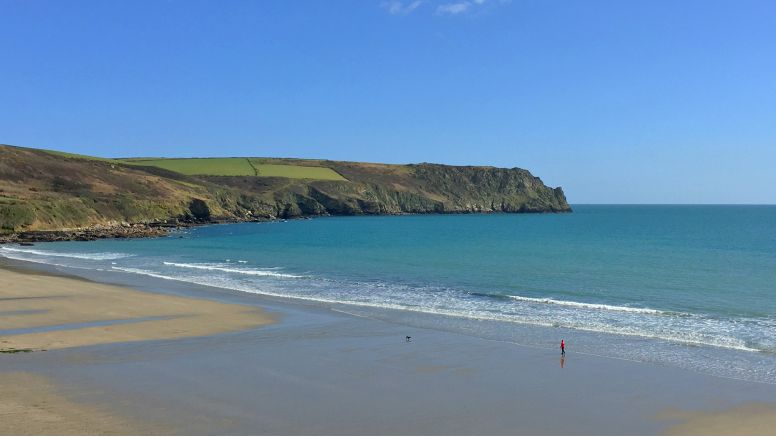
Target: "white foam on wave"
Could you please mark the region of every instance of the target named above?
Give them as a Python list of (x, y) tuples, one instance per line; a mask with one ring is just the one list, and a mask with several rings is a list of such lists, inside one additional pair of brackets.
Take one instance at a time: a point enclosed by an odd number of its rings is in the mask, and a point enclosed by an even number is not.
[(57, 252), (32, 249), (22, 249), (10, 247), (0, 247), (0, 253), (14, 253), (44, 256), (48, 256), (69, 258), (89, 260), (111, 260), (125, 258), (132, 256), (132, 254), (107, 252), (99, 253), (79, 253)]
[(747, 346), (744, 340), (737, 338), (724, 335), (714, 334), (710, 335), (704, 334), (698, 331), (692, 332), (688, 331), (676, 332), (656, 332), (632, 326), (628, 327), (619, 327), (608, 325), (585, 323), (587, 324), (569, 324), (568, 328), (590, 332), (599, 332), (629, 336), (658, 339), (672, 342), (698, 346), (710, 346), (727, 349), (731, 349), (749, 352), (764, 352), (763, 350)]
[[(10, 259), (44, 265), (51, 266), (82, 269), (93, 270), (89, 268), (72, 266), (57, 263), (46, 260), (31, 258), (30, 257), (18, 256), (14, 254), (2, 253), (0, 250), (0, 256), (5, 258)], [(99, 268), (95, 270), (100, 270)]]
[(261, 276), (283, 278), (303, 278), (303, 276), (277, 272), (268, 270), (226, 267), (218, 264), (202, 264), (163, 262), (164, 265), (182, 268), (216, 271), (256, 276)]
[(514, 295), (509, 295), (510, 298), (518, 301), (542, 304), (548, 304), (564, 306), (597, 310), (627, 312), (634, 313), (658, 315), (667, 314), (668, 312), (655, 309), (621, 306), (602, 304), (598, 304), (570, 301), (558, 300), (550, 298), (533, 298)]
[(142, 275), (156, 278), (176, 281), (183, 282), (193, 283), (201, 285), (210, 285), (208, 284), (202, 283), (191, 280), (187, 278), (175, 277), (164, 275), (154, 272), (142, 269), (123, 267), (112, 266), (111, 269), (118, 271), (129, 273)]
[[(221, 281), (207, 280), (202, 280), (201, 278), (168, 276), (163, 274), (143, 269), (119, 267), (113, 266), (114, 270), (143, 275), (163, 279), (196, 284), (206, 286), (245, 292), (267, 296), (331, 304), (340, 304), (382, 309), (389, 309), (418, 312), (439, 315), (462, 317), (481, 320), (486, 320), (490, 318), (481, 317), (463, 312), (426, 309), (421, 309), (417, 307), (390, 303), (358, 301), (346, 299), (337, 299), (314, 296), (309, 296), (261, 290), (251, 287), (230, 283), (225, 283)], [(547, 324), (548, 328), (553, 324)], [(504, 321), (510, 321), (505, 318)]]
[(555, 328), (565, 328), (597, 333), (646, 338), (699, 346), (709, 346), (749, 352), (762, 352), (762, 350), (747, 346), (743, 340), (730, 336), (715, 334), (706, 334), (689, 330), (673, 331), (669, 329), (663, 330), (655, 330), (632, 326), (617, 326), (606, 323), (596, 323), (576, 321), (550, 322), (544, 319), (488, 312), (476, 309), (454, 308), (456, 309), (425, 306), (413, 306), (388, 302), (373, 302), (331, 297), (303, 295), (258, 289), (254, 286), (239, 283), (194, 277), (175, 277), (141, 269), (114, 267), (113, 269), (130, 273), (140, 274), (157, 278), (184, 282), (263, 295), (273, 297), (339, 305), (347, 305), (385, 310), (395, 310), (476, 320), (504, 322)]

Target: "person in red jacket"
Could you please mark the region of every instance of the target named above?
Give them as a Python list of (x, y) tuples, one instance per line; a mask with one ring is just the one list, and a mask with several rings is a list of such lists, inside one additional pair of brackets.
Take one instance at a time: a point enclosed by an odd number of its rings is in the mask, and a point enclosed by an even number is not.
[(565, 343), (563, 339), (562, 338), (560, 346), (561, 350), (561, 354), (564, 355), (565, 355)]

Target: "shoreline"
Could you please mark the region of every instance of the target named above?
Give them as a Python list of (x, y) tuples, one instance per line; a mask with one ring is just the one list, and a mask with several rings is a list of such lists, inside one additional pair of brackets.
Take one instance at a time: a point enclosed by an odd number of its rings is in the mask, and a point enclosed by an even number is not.
[[(569, 353), (560, 367), (555, 351), (531, 348), (455, 333), (354, 316), (325, 308), (188, 285), (149, 279), (147, 287), (131, 287), (133, 292), (243, 304), (283, 315), (277, 323), (250, 330), (173, 339), (107, 343), (22, 354), (0, 354), (0, 376), (24, 370), (46, 387), (55, 387), (54, 394), (86, 411), (99, 405), (125, 429), (138, 431), (143, 419), (156, 426), (141, 433), (197, 433), (203, 416), (216, 421), (209, 433), (352, 434), (456, 434), (551, 434), (762, 433), (750, 425), (772, 426), (776, 411), (776, 388), (765, 384), (724, 379), (657, 365)], [(61, 278), (57, 267), (13, 261), (28, 275), (41, 276), (41, 269)], [(330, 397), (350, 408), (348, 416), (337, 415), (338, 407), (319, 402)], [(81, 417), (78, 413), (56, 403), (52, 408), (69, 418)], [(412, 343), (403, 342), (405, 332), (413, 335)], [(551, 418), (558, 414), (565, 418), (562, 424)], [(261, 404), (262, 413), (252, 408)], [(153, 408), (165, 408), (162, 415)], [(91, 280), (71, 279), (89, 284)]]
[(381, 214), (328, 214), (304, 215), (289, 217), (252, 217), (248, 219), (216, 219), (209, 221), (192, 221), (172, 218), (151, 222), (123, 223), (103, 225), (99, 224), (80, 227), (55, 230), (22, 230), (0, 233), (0, 245), (6, 244), (13, 245), (31, 245), (38, 243), (73, 241), (92, 241), (108, 239), (124, 239), (165, 237), (176, 231), (196, 227), (227, 224), (281, 222), (289, 220), (309, 220), (328, 217), (376, 217), (428, 215), (517, 214), (571, 214), (573, 209), (562, 211), (459, 211), (437, 212), (404, 212)]
[[(368, 294), (373, 288), (357, 289), (344, 298), (308, 292), (316, 289), (316, 274), (308, 279), (270, 283), (268, 288), (244, 274), (245, 282), (220, 274), (217, 267), (213, 273), (196, 270), (191, 277), (187, 272), (192, 266), (171, 262), (169, 271), (165, 266), (174, 258), (156, 259), (153, 253), (148, 253), (151, 264), (146, 267), (143, 257), (135, 257), (133, 247), (147, 245), (158, 246), (163, 253), (165, 247), (189, 246), (199, 233), (221, 235), (230, 233), (229, 227), (213, 227), (184, 234), (182, 240), (112, 241), (64, 244), (63, 258), (37, 257), (52, 250), (52, 255), (58, 252), (58, 244), (41, 244), (39, 253), (29, 256), (10, 252), (4, 255), (10, 259), (23, 260), (42, 266), (51, 265), (53, 270), (68, 270), (77, 275), (89, 277), (97, 281), (123, 285), (133, 288), (142, 287), (155, 293), (160, 283), (165, 288), (189, 289), (193, 287), (205, 287), (215, 295), (225, 294), (247, 296), (315, 307), (334, 308), (359, 317), (371, 317), (406, 325), (452, 330), (461, 333), (478, 332), (478, 336), (494, 340), (503, 340), (517, 345), (556, 349), (556, 343), (563, 335), (573, 339), (578, 352), (585, 352), (611, 358), (627, 359), (677, 367), (723, 377), (776, 384), (773, 364), (776, 360), (776, 355), (727, 344), (699, 341), (685, 341), (681, 338), (656, 335), (623, 334), (615, 330), (587, 329), (571, 325), (528, 322), (483, 314), (485, 318), (470, 317), (460, 312), (425, 311), (424, 307), (408, 308), (401, 306), (381, 305), (380, 300), (370, 300)], [(106, 253), (96, 253), (98, 260), (101, 256), (118, 257), (117, 262), (93, 261), (88, 255), (98, 248)], [(237, 223), (235, 230), (254, 228), (260, 232), (267, 228)], [(289, 227), (307, 227), (313, 223), (287, 223)], [(233, 259), (234, 266), (220, 266), (244, 270), (243, 266)], [(356, 298), (359, 292), (367, 293), (363, 304)], [(270, 274), (257, 265), (259, 275)], [(25, 252), (25, 248), (14, 249), (7, 247), (9, 251)], [(571, 301), (570, 305), (593, 306)], [(239, 303), (253, 302), (248, 299), (238, 299)], [(274, 262), (264, 260), (265, 268)], [(128, 253), (122, 253), (124, 245), (128, 246)], [(228, 262), (229, 254), (224, 254), (224, 261)]]

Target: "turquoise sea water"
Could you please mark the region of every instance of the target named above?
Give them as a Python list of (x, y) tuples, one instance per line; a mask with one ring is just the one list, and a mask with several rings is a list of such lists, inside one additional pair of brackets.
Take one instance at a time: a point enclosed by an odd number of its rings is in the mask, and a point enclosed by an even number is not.
[(178, 280), (279, 297), (299, 299), (362, 316), (375, 317), (416, 326), (461, 330), (477, 335), (539, 347), (556, 347), (555, 341), (565, 336), (571, 351), (670, 364), (715, 374), (776, 383), (776, 206), (607, 206), (577, 205), (572, 214), (538, 215), (504, 214), (478, 215), (429, 215), (373, 217), (337, 217), (281, 222), (222, 225), (191, 229), (168, 238), (38, 244), (34, 247), (7, 246), (0, 248), (1, 256), (66, 266)]

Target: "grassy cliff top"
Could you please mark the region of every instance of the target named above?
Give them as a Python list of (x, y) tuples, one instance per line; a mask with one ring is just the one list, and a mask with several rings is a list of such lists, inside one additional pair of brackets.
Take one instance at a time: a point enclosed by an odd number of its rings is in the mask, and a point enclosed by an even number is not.
[(125, 158), (118, 161), (130, 164), (158, 167), (188, 175), (215, 176), (246, 176), (281, 177), (297, 179), (342, 180), (347, 180), (330, 168), (322, 165), (315, 165), (303, 161), (299, 164), (272, 163), (276, 161), (266, 158), (230, 157), (226, 158)]

